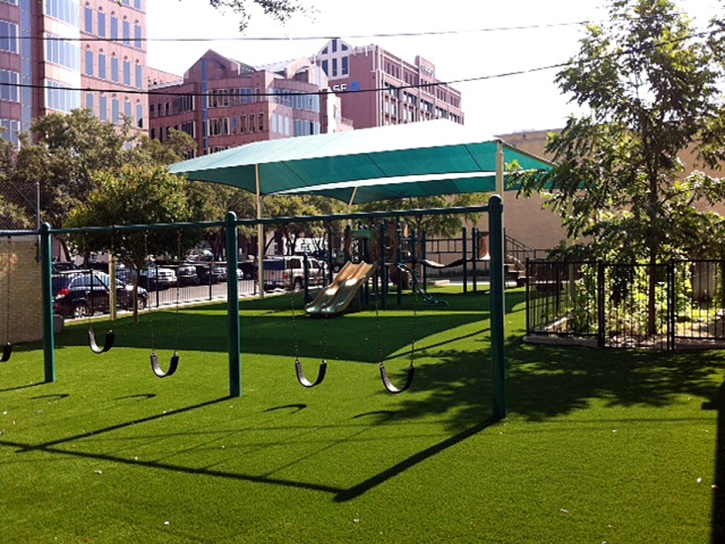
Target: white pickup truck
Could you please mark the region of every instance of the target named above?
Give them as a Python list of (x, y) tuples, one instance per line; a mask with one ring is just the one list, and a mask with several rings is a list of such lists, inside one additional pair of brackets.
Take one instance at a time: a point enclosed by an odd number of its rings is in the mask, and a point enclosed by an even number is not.
[[(264, 259), (263, 265), (264, 271), (264, 289), (270, 289), (280, 288), (287, 290), (301, 290), (304, 286), (305, 279), (304, 260), (304, 256), (295, 255), (291, 256), (269, 257)], [(308, 257), (308, 285), (313, 286), (323, 285), (325, 282), (325, 266), (323, 262), (315, 258)]]

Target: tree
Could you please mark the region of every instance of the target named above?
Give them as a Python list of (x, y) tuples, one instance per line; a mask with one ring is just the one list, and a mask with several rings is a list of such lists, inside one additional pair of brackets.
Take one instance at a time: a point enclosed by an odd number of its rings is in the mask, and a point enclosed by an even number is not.
[(263, 10), (264, 14), (271, 16), (279, 22), (284, 23), (293, 16), (299, 14), (309, 14), (312, 9), (304, 7), (298, 0), (209, 0), (212, 6), (222, 11), (229, 9), (240, 17), (239, 29), (242, 31), (246, 29), (249, 23), (250, 17), (249, 9), (251, 5), (255, 5)]
[(591, 255), (650, 264), (648, 332), (654, 333), (656, 265), (664, 257), (681, 256), (704, 242), (704, 233), (723, 232), (722, 220), (718, 215), (698, 212), (693, 205), (700, 200), (716, 201), (724, 196), (721, 180), (696, 172), (682, 181), (684, 166), (678, 157), (684, 150), (693, 150), (697, 165), (714, 167), (722, 155), (725, 130), (718, 80), (724, 74), (718, 51), (720, 27), (712, 26), (707, 33), (694, 32), (690, 20), (670, 0), (612, 0), (609, 9), (609, 22), (603, 25), (589, 24), (579, 52), (555, 78), (562, 92), (572, 95), (571, 101), (588, 109), (588, 113), (570, 118), (562, 132), (551, 136), (546, 146), (558, 166), (545, 175), (525, 177), (522, 190), (525, 195), (550, 191), (549, 207), (559, 213), (570, 238), (591, 237)]
[[(85, 201), (73, 210), (69, 219), (69, 225), (75, 227), (183, 222), (194, 219), (196, 213), (190, 204), (185, 191), (185, 182), (180, 178), (169, 173), (166, 167), (157, 165), (126, 165), (121, 168), (117, 175), (108, 171), (97, 171), (93, 179), (96, 186)], [(177, 256), (197, 241), (200, 232), (187, 229), (160, 229), (151, 231), (136, 230), (85, 234), (76, 240), (85, 252), (94, 251), (112, 252), (118, 260), (132, 269), (134, 281), (134, 321), (138, 322), (137, 288), (141, 270), (145, 268), (149, 256), (155, 254), (171, 254)]]

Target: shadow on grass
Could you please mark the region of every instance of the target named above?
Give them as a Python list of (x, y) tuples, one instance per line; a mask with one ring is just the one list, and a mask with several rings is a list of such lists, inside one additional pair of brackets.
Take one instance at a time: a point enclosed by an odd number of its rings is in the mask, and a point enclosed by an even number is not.
[(717, 435), (715, 457), (715, 468), (713, 492), (712, 524), (711, 531), (711, 544), (722, 544), (725, 540), (725, 383), (724, 381), (711, 402), (702, 404), (704, 410), (718, 410), (717, 429)]

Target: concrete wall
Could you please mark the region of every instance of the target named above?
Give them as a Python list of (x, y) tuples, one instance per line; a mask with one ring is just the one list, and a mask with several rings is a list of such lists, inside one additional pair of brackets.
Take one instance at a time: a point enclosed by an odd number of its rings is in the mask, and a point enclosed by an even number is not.
[(43, 340), (42, 305), (41, 268), (38, 259), (38, 238), (34, 236), (0, 238), (0, 341), (3, 345), (9, 340), (12, 344)]

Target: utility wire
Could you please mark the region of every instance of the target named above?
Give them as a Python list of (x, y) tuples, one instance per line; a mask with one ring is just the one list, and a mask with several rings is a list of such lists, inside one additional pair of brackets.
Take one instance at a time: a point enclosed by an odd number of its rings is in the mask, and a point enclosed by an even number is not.
[[(575, 65), (581, 61), (574, 59), (567, 61), (543, 66), (488, 75), (427, 83), (402, 85), (394, 87), (382, 87), (336, 90), (327, 89), (305, 92), (264, 92), (243, 94), (188, 92), (158, 89), (146, 90), (133, 89), (119, 86), (118, 88), (66, 87), (26, 84), (16, 84), (8, 83), (3, 85), (10, 87), (37, 89), (46, 89), (101, 93), (158, 96), (174, 96), (215, 97), (219, 98), (224, 97), (244, 99), (259, 97), (318, 96), (330, 94), (346, 94), (359, 93), (386, 92), (410, 89), (424, 89), (451, 86), (457, 84), (491, 80), (524, 75)], [(724, 32), (725, 28), (691, 34), (687, 36), (657, 43), (615, 51), (595, 58), (601, 60), (624, 56), (631, 53), (652, 50), (688, 40), (692, 38), (709, 36)], [(171, 82), (167, 85), (175, 85), (176, 82)]]

